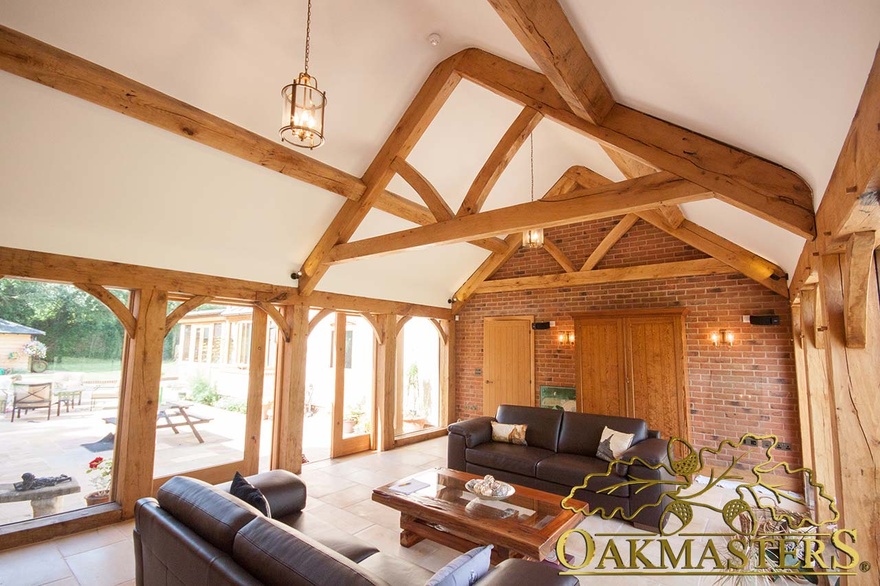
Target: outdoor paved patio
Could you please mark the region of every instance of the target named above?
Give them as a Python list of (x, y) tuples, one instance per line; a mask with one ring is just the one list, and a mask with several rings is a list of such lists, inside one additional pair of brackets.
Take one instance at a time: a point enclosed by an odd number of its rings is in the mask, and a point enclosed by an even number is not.
[[(112, 445), (99, 452), (89, 451), (83, 444), (95, 442), (116, 431), (116, 425), (106, 422), (104, 418), (117, 418), (117, 407), (99, 403), (92, 411), (90, 397), (86, 391), (81, 405), (68, 412), (62, 407), (60, 417), (53, 408), (51, 419), (46, 420), (46, 409), (31, 411), (11, 422), (9, 409), (0, 418), (0, 483), (20, 482), (22, 473), (31, 472), (38, 477), (66, 475), (73, 477), (82, 488), (82, 492), (62, 497), (62, 512), (85, 507), (84, 496), (93, 490), (87, 470), (89, 462), (97, 456), (113, 458)], [(189, 408), (189, 412), (213, 419), (209, 422), (196, 425), (205, 442), (201, 444), (187, 426), (179, 427), (179, 435), (169, 428), (157, 430), (157, 443), (154, 475), (158, 477), (181, 473), (241, 459), (244, 442), (245, 415), (197, 404)], [(329, 415), (323, 410), (305, 419), (304, 452), (311, 463), (329, 457)], [(32, 518), (30, 502), (0, 503), (0, 525), (26, 520)], [(260, 470), (268, 469), (271, 434), (271, 420), (263, 420)]]

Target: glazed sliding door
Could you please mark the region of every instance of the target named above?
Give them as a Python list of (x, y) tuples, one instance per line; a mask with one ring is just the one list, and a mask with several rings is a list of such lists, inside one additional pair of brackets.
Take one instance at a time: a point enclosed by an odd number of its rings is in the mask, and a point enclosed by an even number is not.
[(375, 383), (375, 339), (372, 327), (363, 316), (338, 312), (336, 316), (335, 329), (335, 343), (333, 356), (335, 371), (335, 398), (333, 408), (333, 429), (331, 445), (331, 456), (336, 457), (368, 450), (372, 448)]

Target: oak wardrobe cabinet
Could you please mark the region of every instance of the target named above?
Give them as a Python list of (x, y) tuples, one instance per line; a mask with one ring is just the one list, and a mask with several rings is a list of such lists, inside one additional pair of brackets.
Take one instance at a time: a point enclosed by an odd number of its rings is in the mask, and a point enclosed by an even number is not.
[(583, 412), (633, 417), (646, 420), (649, 428), (659, 430), (665, 439), (676, 437), (690, 441), (689, 428), (684, 319), (685, 309), (594, 312), (573, 315), (575, 326), (575, 351), (579, 411)]

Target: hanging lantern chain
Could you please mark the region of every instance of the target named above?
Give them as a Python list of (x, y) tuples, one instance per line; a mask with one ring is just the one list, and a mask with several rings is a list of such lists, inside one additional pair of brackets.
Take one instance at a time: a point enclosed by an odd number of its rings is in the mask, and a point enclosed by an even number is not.
[(307, 25), (305, 43), (305, 55), (304, 72), (308, 74), (310, 51), (310, 30), (311, 8), (311, 0), (308, 0), (307, 7)]
[(534, 201), (534, 157), (533, 138), (533, 134), (530, 134), (530, 178), (531, 182), (530, 187), (530, 198), (533, 203)]

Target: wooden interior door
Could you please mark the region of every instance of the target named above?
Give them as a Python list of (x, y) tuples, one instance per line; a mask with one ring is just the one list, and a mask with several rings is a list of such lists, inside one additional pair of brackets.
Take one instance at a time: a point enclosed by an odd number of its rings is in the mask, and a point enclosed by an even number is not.
[(499, 404), (534, 405), (535, 394), (533, 381), (534, 363), (532, 317), (506, 317), (504, 318), (485, 318), (484, 325), (483, 369), (483, 415), (495, 416)]
[(687, 398), (683, 369), (683, 331), (681, 315), (632, 316), (625, 320), (627, 357), (627, 380), (626, 391), (629, 416), (643, 419), (648, 422), (649, 428), (661, 431), (664, 438), (679, 438), (688, 439), (687, 412)]
[(625, 400), (625, 374), (624, 345), (625, 339), (622, 319), (612, 317), (586, 320), (577, 323), (575, 334), (578, 356), (577, 383), (580, 412), (623, 415), (627, 412)]

